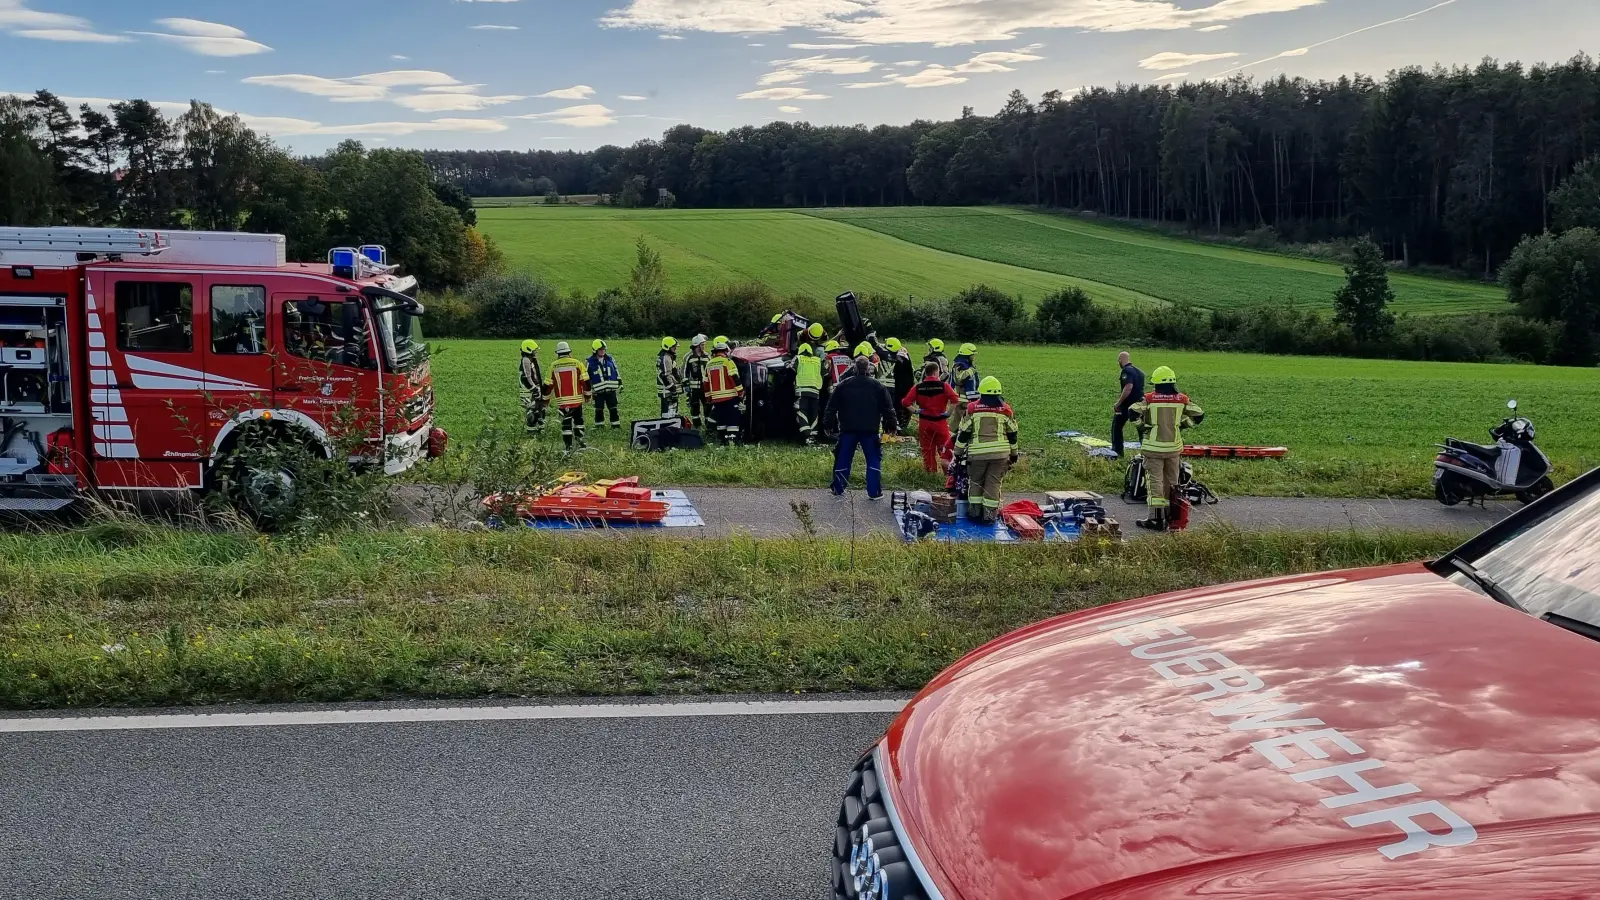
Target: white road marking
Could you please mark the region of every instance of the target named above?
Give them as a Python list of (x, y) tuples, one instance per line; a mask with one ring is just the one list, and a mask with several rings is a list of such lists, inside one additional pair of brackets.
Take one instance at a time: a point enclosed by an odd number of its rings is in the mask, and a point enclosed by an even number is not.
[(863, 714), (892, 714), (903, 710), (906, 701), (884, 699), (851, 700), (722, 701), (571, 705), (431, 708), (383, 708), (196, 714), (172, 714), (117, 716), (39, 717), (0, 718), (0, 733), (19, 733), (264, 727), (330, 725), (549, 720)]

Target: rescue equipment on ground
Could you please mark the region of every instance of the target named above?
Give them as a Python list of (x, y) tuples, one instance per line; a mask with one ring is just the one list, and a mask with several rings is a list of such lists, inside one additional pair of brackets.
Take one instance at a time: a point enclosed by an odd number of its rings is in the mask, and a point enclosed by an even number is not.
[(481, 504), (487, 518), (502, 521), (508, 517), (529, 520), (557, 520), (602, 524), (658, 524), (664, 521), (670, 511), (670, 504), (654, 498), (654, 491), (640, 486), (640, 479), (635, 477), (590, 482), (586, 473), (569, 471), (548, 485), (529, 491), (497, 494), (484, 498)]

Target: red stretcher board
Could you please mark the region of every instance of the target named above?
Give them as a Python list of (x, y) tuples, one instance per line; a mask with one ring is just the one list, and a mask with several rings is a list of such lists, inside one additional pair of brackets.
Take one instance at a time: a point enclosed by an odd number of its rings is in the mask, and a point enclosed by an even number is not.
[(1257, 447), (1206, 445), (1194, 445), (1185, 447), (1182, 453), (1183, 457), (1230, 459), (1280, 459), (1286, 457), (1289, 451), (1287, 447)]

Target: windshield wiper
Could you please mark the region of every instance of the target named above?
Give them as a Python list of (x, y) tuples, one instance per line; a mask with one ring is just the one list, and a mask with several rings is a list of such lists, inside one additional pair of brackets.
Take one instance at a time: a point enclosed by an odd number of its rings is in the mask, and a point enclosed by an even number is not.
[(1542, 620), (1556, 626), (1596, 641), (1600, 641), (1600, 628), (1592, 624), (1555, 613), (1547, 613), (1542, 616)]
[(1449, 563), (1456, 571), (1465, 576), (1479, 587), (1495, 601), (1524, 613), (1529, 612), (1516, 601), (1514, 597), (1489, 576), (1483, 573), (1471, 564), (1459, 558), (1452, 558)]

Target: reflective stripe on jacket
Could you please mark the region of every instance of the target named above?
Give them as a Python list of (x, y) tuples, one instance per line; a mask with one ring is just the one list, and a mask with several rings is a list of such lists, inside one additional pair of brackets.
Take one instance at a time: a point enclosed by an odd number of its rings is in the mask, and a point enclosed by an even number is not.
[(978, 389), (981, 382), (981, 375), (974, 365), (964, 365), (958, 361), (957, 366), (952, 373), (952, 384), (956, 391), (969, 401), (976, 401), (979, 396)]
[(622, 380), (614, 358), (608, 354), (604, 359), (591, 355), (587, 361), (589, 380), (592, 386), (592, 390), (598, 392), (615, 391), (621, 387)]
[(657, 383), (659, 391), (664, 395), (677, 393), (679, 389), (679, 381), (675, 355), (669, 351), (663, 350), (658, 353), (657, 370)]
[(521, 359), (519, 367), (521, 382), (523, 389), (529, 391), (536, 391), (541, 389), (543, 380), (540, 363), (538, 357), (524, 354)]
[(705, 374), (710, 358), (706, 354), (691, 351), (690, 355), (684, 361), (682, 371), (682, 379), (691, 387), (698, 388), (702, 386), (705, 380)]
[(832, 381), (836, 385), (844, 379), (850, 372), (853, 366), (853, 359), (846, 354), (837, 351), (828, 355), (828, 365)]
[(800, 390), (820, 391), (823, 385), (823, 375), (822, 360), (814, 356), (798, 356), (795, 363), (796, 371), (796, 388)]
[(1130, 411), (1141, 424), (1141, 430), (1149, 432), (1142, 440), (1142, 449), (1149, 452), (1164, 453), (1178, 453), (1184, 449), (1183, 431), (1201, 423), (1204, 418), (1204, 411), (1184, 394), (1162, 394), (1153, 392), (1145, 395), (1144, 400), (1133, 405)]
[(740, 398), (744, 391), (735, 362), (729, 357), (715, 356), (708, 362), (704, 387), (706, 398), (714, 403)]
[(1015, 450), (1018, 440), (1018, 428), (1010, 405), (988, 406), (973, 402), (969, 407), (956, 442), (958, 447), (965, 450), (969, 460), (985, 460), (1009, 457)]
[(589, 388), (589, 383), (584, 366), (572, 357), (558, 357), (552, 365), (546, 387), (556, 405), (563, 408), (569, 408), (583, 405)]

